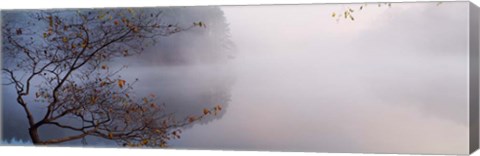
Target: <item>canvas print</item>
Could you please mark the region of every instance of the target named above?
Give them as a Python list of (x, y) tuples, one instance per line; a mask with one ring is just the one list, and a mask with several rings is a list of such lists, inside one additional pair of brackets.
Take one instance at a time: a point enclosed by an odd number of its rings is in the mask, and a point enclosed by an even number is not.
[(21, 10), (1, 10), (1, 60), (2, 64), (1, 145), (98, 147), (117, 148), (160, 148), (226, 150), (373, 153), (468, 154), (478, 147), (478, 8), (469, 2), (379, 3), (221, 6), (155, 7)]

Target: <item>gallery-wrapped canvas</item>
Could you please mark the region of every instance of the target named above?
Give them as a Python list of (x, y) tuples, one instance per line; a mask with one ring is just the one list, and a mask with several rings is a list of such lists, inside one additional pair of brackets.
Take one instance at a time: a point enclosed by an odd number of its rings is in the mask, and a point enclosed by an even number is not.
[(1, 10), (1, 60), (2, 64), (1, 145), (127, 148), (154, 148), (277, 151), (422, 154), (469, 154), (479, 147), (479, 14), (477, 6), (469, 2), (436, 2), (390, 3), (372, 3), (221, 6), (152, 7), (118, 8), (16, 10)]

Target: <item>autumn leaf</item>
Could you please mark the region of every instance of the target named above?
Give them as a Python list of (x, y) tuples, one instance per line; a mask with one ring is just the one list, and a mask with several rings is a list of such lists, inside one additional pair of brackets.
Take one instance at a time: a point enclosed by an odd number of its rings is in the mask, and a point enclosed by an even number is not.
[(216, 116), (218, 112), (222, 110), (222, 107), (220, 105), (216, 105), (214, 108), (214, 115)]
[(334, 17), (336, 17), (336, 13), (334, 11), (331, 16)]
[(119, 24), (118, 20), (115, 20), (114, 23), (114, 25), (118, 25)]
[(101, 66), (101, 69), (105, 70), (106, 68), (107, 70), (107, 64), (106, 66), (105, 64)]
[(134, 15), (135, 12), (134, 11), (132, 8), (129, 8), (127, 9), (129, 13)]
[(85, 41), (83, 42), (82, 42), (81, 46), (82, 48), (86, 48), (87, 46), (87, 42)]
[(155, 108), (156, 108), (156, 105), (154, 103), (150, 103), (150, 107)]
[(90, 101), (91, 101), (92, 104), (96, 103), (98, 98), (97, 96), (92, 96)]
[(100, 83), (100, 87), (102, 87), (108, 84), (106, 83), (108, 82), (103, 81)]
[(143, 139), (145, 140), (142, 140), (141, 144), (144, 145), (148, 144), (149, 141), (147, 139)]
[(136, 26), (132, 28), (132, 30), (134, 33), (138, 33), (139, 31), (138, 26), (137, 28)]
[(196, 119), (197, 121), (197, 117), (193, 116), (191, 116), (188, 118), (188, 122), (190, 122), (190, 123), (195, 121)]
[(210, 112), (210, 110), (205, 108), (203, 110), (203, 114), (206, 115), (208, 115)]
[(108, 137), (109, 139), (113, 139), (113, 135), (110, 131), (110, 133), (108, 133)]
[(49, 21), (49, 27), (53, 27), (53, 20), (52, 16), (49, 16), (47, 17)]
[(118, 86), (121, 88), (123, 88), (124, 84), (125, 86), (126, 81), (121, 79), (119, 79), (118, 82)]

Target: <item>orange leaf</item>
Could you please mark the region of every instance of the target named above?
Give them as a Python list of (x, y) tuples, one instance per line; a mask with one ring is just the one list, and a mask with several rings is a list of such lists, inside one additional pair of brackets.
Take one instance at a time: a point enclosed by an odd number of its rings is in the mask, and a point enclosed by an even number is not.
[(119, 79), (118, 82), (118, 86), (121, 88), (123, 88), (124, 84), (125, 86), (126, 81), (121, 79)]
[(206, 115), (208, 115), (210, 112), (211, 111), (205, 108), (203, 110), (203, 114)]

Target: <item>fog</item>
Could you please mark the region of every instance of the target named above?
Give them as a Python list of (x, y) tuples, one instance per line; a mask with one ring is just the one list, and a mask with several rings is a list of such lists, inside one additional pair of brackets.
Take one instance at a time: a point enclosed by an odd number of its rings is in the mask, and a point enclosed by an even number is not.
[(303, 151), (342, 152), (415, 153), (459, 153), (467, 151), (467, 88), (467, 14), (461, 14), (467, 7), (467, 3), (445, 3), (438, 6), (434, 3), (411, 3), (399, 4), (395, 3), (390, 7), (381, 7), (371, 4), (362, 11), (355, 14), (357, 20), (351, 21), (342, 19), (337, 22), (330, 16), (333, 11), (338, 11), (348, 7), (357, 8), (356, 4), (334, 5), (254, 6), (236, 6), (222, 7), (231, 28), (232, 39), (238, 49), (238, 57), (231, 62), (235, 68), (236, 78), (228, 111), (221, 120), (205, 125), (197, 125), (191, 130), (187, 130), (183, 139), (177, 142), (176, 147), (195, 148), (246, 150)]
[[(141, 55), (112, 62), (112, 66), (128, 65), (121, 75), (128, 81), (140, 78), (134, 89), (139, 96), (157, 93), (160, 102), (166, 102), (168, 111), (177, 113), (179, 117), (199, 113), (203, 108), (219, 104), (227, 107), (221, 114), (187, 128), (180, 139), (170, 142), (171, 148), (294, 151), (335, 152), (351, 152), (448, 154), (465, 153), (468, 149), (468, 122), (467, 118), (468, 90), (468, 55), (468, 16), (464, 10), (468, 8), (468, 2), (448, 2), (438, 6), (434, 3), (393, 3), (391, 7), (370, 4), (361, 11), (354, 12), (355, 21), (343, 19), (335, 20), (330, 14), (350, 8), (358, 8), (360, 4), (250, 6), (228, 6), (200, 11), (203, 7), (189, 9), (179, 8), (174, 17), (188, 17), (178, 23), (200, 20), (215, 15), (211, 24), (222, 23), (217, 27), (209, 27), (206, 34), (201, 31), (188, 32), (171, 37)], [(11, 129), (27, 129), (20, 107), (15, 107), (8, 99), (4, 98), (4, 136), (28, 139), (26, 132), (16, 132)], [(228, 48), (218, 48), (216, 39), (229, 38)], [(212, 34), (212, 41), (202, 42), (204, 35)], [(10, 97), (13, 93), (4, 88), (3, 97)], [(221, 33), (210, 32), (222, 28)]]

